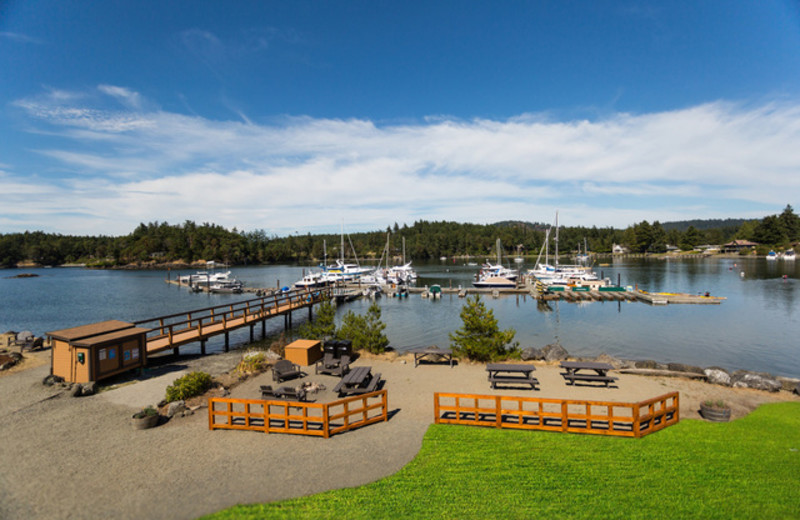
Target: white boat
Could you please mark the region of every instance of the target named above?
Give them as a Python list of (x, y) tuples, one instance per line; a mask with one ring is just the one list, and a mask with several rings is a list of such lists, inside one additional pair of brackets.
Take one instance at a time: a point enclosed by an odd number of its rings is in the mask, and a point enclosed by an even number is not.
[(210, 285), (209, 286), (209, 292), (216, 293), (233, 293), (237, 294), (243, 291), (244, 284), (238, 280), (235, 279), (227, 281), (221, 282), (219, 281)]
[(794, 261), (796, 257), (795, 251), (793, 249), (789, 249), (783, 253), (783, 260), (785, 260)]
[(187, 285), (194, 285), (209, 286), (216, 283), (232, 282), (231, 271), (220, 272), (199, 271), (190, 275), (179, 276), (179, 283)]
[(769, 260), (777, 260), (778, 256), (777, 256), (776, 252), (771, 250), (766, 256), (766, 259)]
[(477, 288), (516, 288), (516, 282), (507, 278), (502, 277), (498, 276), (488, 276), (473, 282), (473, 286)]
[(334, 281), (324, 272), (313, 272), (306, 275), (300, 280), (294, 283), (294, 287), (302, 289), (308, 289), (325, 287), (334, 283)]

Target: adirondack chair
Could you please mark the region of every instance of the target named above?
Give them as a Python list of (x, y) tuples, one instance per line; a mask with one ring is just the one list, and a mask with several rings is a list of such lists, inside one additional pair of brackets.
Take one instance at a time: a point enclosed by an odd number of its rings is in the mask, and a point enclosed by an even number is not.
[(325, 351), (323, 358), (317, 361), (315, 365), (315, 373), (334, 374), (338, 372), (341, 363), (339, 359), (337, 359), (333, 353)]
[(273, 376), (273, 380), (277, 382), (282, 382), (283, 380), (304, 375), (300, 367), (300, 366), (288, 360), (283, 359), (276, 362), (272, 369)]

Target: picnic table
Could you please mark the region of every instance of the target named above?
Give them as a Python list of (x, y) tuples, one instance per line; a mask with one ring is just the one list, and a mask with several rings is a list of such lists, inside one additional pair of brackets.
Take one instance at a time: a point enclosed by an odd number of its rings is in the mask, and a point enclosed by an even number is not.
[(490, 363), (485, 366), (488, 373), (488, 379), (493, 389), (497, 389), (497, 383), (512, 384), (529, 384), (534, 391), (539, 382), (532, 374), (535, 370), (535, 366), (524, 364), (510, 364)]
[(376, 390), (380, 380), (380, 373), (372, 375), (370, 366), (358, 366), (351, 368), (349, 372), (343, 376), (339, 383), (334, 387), (334, 391), (338, 393), (340, 397), (342, 396), (367, 393)]
[(439, 357), (449, 362), (451, 369), (453, 365), (453, 356), (452, 349), (441, 349), (436, 346), (431, 346), (427, 347), (418, 348), (410, 350), (414, 356), (415, 368), (423, 358), (434, 357)]
[(561, 374), (564, 379), (568, 381), (568, 384), (574, 385), (576, 380), (579, 381), (604, 383), (607, 388), (611, 383), (618, 379), (608, 375), (608, 371), (613, 369), (614, 367), (608, 363), (594, 362), (568, 361), (562, 361), (560, 367), (566, 370)]

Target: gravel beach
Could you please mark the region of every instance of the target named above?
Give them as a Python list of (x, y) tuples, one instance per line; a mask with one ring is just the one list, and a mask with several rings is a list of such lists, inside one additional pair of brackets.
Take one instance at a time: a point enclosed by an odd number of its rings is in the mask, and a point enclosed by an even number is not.
[[(216, 376), (233, 369), (241, 358), (242, 351), (179, 360), (151, 371), (147, 377), (89, 397), (72, 398), (40, 382), (49, 372), (49, 351), (29, 354), (23, 366), (0, 376), (0, 517), (7, 520), (48, 518), (89, 519), (190, 519), (241, 503), (265, 502), (318, 493), (330, 489), (362, 485), (395, 473), (415, 457), (425, 432), (433, 420), (433, 395), (434, 391), (608, 400), (622, 402), (643, 400), (673, 391), (680, 391), (681, 419), (699, 419), (698, 409), (701, 401), (722, 399), (732, 404), (734, 418), (745, 415), (762, 403), (800, 399), (785, 391), (777, 393), (721, 387), (687, 379), (619, 374), (616, 389), (566, 385), (557, 366), (537, 363), (535, 375), (540, 381), (539, 391), (489, 389), (484, 365), (463, 362), (452, 368), (445, 364), (425, 364), (415, 368), (411, 355), (361, 356), (354, 364), (371, 366), (385, 378), (391, 420), (327, 439), (242, 431), (209, 431), (206, 407), (187, 417), (177, 417), (151, 430), (134, 430), (129, 417), (141, 407), (159, 402), (174, 379), (192, 370), (202, 370)], [(272, 384), (270, 372), (249, 378), (232, 389), (231, 397), (260, 398), (259, 385)], [(312, 366), (303, 380), (321, 383), (328, 388), (314, 397), (319, 402), (333, 399), (334, 376), (314, 375)]]

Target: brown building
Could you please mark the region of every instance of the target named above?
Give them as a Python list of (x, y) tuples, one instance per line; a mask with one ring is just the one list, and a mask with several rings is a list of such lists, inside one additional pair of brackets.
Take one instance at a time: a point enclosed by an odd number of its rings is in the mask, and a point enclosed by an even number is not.
[(69, 382), (82, 383), (100, 380), (129, 370), (146, 366), (146, 334), (150, 330), (137, 327), (133, 324), (116, 320), (111, 320), (47, 333), (52, 342), (51, 373)]

